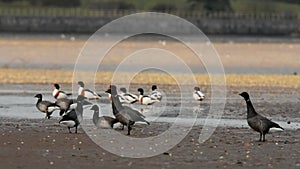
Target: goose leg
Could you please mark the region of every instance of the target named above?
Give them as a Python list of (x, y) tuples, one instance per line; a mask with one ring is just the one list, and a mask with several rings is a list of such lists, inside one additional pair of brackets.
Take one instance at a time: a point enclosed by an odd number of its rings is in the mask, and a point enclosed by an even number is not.
[(69, 133), (72, 133), (70, 129), (70, 127), (68, 127)]
[(263, 133), (263, 140), (261, 141), (265, 142), (265, 133)]
[(130, 135), (131, 127), (129, 123), (127, 126), (128, 127), (128, 131), (127, 135)]
[(75, 128), (75, 133), (77, 133), (77, 125)]
[(261, 143), (262, 139), (262, 133), (260, 133), (260, 138), (259, 140)]

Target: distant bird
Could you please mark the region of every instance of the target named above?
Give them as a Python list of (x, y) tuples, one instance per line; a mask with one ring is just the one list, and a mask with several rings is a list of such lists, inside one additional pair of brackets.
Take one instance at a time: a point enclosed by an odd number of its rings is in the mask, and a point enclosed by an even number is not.
[(94, 110), (93, 118), (93, 122), (96, 127), (99, 128), (113, 128), (113, 125), (119, 121), (114, 118), (109, 116), (103, 116), (99, 117), (99, 107), (97, 105), (93, 105), (91, 109), (89, 110)]
[(71, 93), (67, 93), (63, 91), (60, 90), (60, 88), (59, 84), (55, 83), (53, 86), (53, 90), (52, 94), (55, 99), (68, 98), (68, 96), (69, 96), (73, 95)]
[(60, 110), (60, 107), (56, 105), (56, 104), (49, 101), (42, 100), (42, 94), (38, 94), (34, 96), (34, 97), (38, 98), (36, 105), (37, 109), (42, 112), (45, 113), (46, 113), (46, 117), (44, 117), (50, 119), (50, 117), (53, 112), (53, 111), (58, 110)]
[(80, 122), (83, 118), (83, 107), (82, 103), (86, 97), (79, 95), (76, 100), (77, 104), (76, 108), (71, 110), (65, 114), (59, 122), (59, 124), (63, 125), (67, 127), (68, 127), (69, 133), (71, 133), (70, 127), (71, 128), (75, 127), (75, 133), (77, 133), (77, 128), (80, 123)]
[(157, 100), (161, 101), (162, 100), (162, 96), (161, 91), (160, 93), (157, 89), (157, 86), (156, 85), (152, 85), (152, 91), (149, 96)]
[(199, 87), (194, 87), (194, 89), (193, 98), (197, 101), (201, 101), (205, 99), (205, 95), (201, 92)]
[[(122, 113), (124, 113), (125, 116), (129, 119), (136, 122), (143, 122), (148, 124), (149, 125), (151, 124), (143, 118), (145, 118), (146, 117), (137, 110), (127, 106), (120, 105), (119, 108), (123, 110)], [(112, 89), (108, 89), (106, 92), (110, 94), (111, 94), (111, 90)], [(122, 97), (119, 95), (114, 96), (117, 98), (118, 98)], [(119, 99), (121, 105), (121, 99)], [(113, 95), (109, 95), (111, 96)], [(116, 104), (118, 104), (117, 102)], [(123, 127), (124, 129), (124, 126)]]
[(126, 111), (120, 102), (120, 101), (117, 95), (117, 90), (116, 86), (112, 85), (109, 87), (111, 88), (112, 102), (112, 107), (113, 113), (117, 120), (122, 124), (128, 127), (128, 131), (127, 135), (130, 135), (130, 131), (132, 130), (132, 125), (136, 124), (135, 123), (135, 121), (130, 120), (130, 118), (126, 112)]
[(123, 88), (120, 88), (121, 93), (119, 94), (121, 103), (133, 104), (134, 103), (138, 101), (138, 96), (135, 95), (127, 92), (126, 88), (122, 87)]
[(81, 81), (79, 81), (78, 84), (79, 88), (78, 91), (78, 95), (81, 95), (87, 98), (88, 99), (98, 99), (102, 96), (99, 94), (98, 94), (95, 92), (85, 88), (83, 87), (85, 86), (83, 82)]
[(254, 130), (260, 133), (260, 137), (259, 141), (265, 141), (265, 134), (267, 134), (268, 133), (270, 128), (279, 128), (283, 130), (284, 130), (283, 128), (276, 123), (273, 122), (257, 113), (254, 108), (251, 101), (248, 93), (246, 92), (244, 92), (238, 95), (242, 96), (245, 100), (247, 105), (247, 121), (249, 126)]
[(140, 104), (147, 105), (151, 105), (157, 102), (158, 102), (160, 101), (156, 99), (149, 96), (144, 95), (144, 90), (142, 88), (138, 88), (138, 90), (137, 90), (139, 93), (139, 100)]

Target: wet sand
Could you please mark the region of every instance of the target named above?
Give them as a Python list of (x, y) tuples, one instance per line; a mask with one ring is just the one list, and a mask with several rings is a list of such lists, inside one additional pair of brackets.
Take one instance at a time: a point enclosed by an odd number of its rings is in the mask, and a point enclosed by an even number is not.
[[(283, 132), (277, 132), (267, 135), (267, 142), (257, 142), (259, 134), (247, 128), (217, 128), (213, 135), (203, 144), (198, 144), (198, 137), (200, 132), (201, 126), (194, 127), (184, 140), (170, 150), (160, 155), (154, 157), (137, 159), (119, 157), (104, 150), (98, 146), (80, 129), (78, 134), (69, 134), (66, 129), (57, 125), (57, 119), (48, 120), (42, 124), (40, 120), (2, 120), (0, 134), (1, 145), (0, 161), (3, 168), (135, 168), (219, 168), (299, 168), (300, 164), (299, 155), (300, 155), (299, 142), (300, 130), (287, 130)], [(166, 128), (166, 124), (157, 123), (153, 123), (149, 126), (143, 126), (135, 127), (132, 133), (133, 137), (149, 136), (149, 133), (155, 133)], [(120, 132), (125, 135), (125, 130)]]

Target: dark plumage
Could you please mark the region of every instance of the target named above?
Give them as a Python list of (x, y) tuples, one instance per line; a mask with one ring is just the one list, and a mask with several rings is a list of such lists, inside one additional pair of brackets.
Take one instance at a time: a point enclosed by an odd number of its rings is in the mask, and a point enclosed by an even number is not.
[(45, 113), (46, 113), (46, 117), (44, 117), (50, 119), (50, 117), (53, 112), (53, 111), (61, 109), (60, 108), (60, 107), (54, 103), (53, 103), (49, 101), (42, 100), (42, 94), (38, 94), (34, 96), (34, 97), (38, 98), (36, 105), (37, 109), (42, 112)]
[(56, 99), (58, 100), (54, 103), (60, 107), (60, 116), (64, 115), (62, 114), (66, 112), (70, 109), (70, 107), (73, 103), (74, 105), (74, 100), (72, 99), (63, 98), (59, 99)]
[(284, 130), (283, 128), (276, 123), (273, 122), (265, 117), (262, 116), (256, 112), (253, 106), (248, 93), (246, 92), (244, 92), (240, 94), (245, 100), (247, 104), (247, 121), (249, 126), (254, 130), (260, 133), (260, 137), (259, 141), (265, 141), (265, 134), (267, 134), (268, 133), (270, 128), (279, 128), (283, 130)]
[(94, 110), (93, 118), (93, 122), (96, 127), (101, 128), (113, 128), (113, 125), (119, 121), (114, 118), (109, 116), (103, 116), (99, 117), (99, 107), (97, 105), (93, 105), (91, 109), (89, 110)]
[(126, 111), (121, 104), (119, 99), (117, 95), (117, 93), (116, 86), (112, 85), (111, 86), (112, 103), (112, 107), (113, 113), (117, 120), (122, 124), (127, 126), (128, 130), (127, 136), (128, 135), (130, 135), (130, 131), (132, 130), (132, 125), (134, 125), (135, 121), (130, 120), (130, 118), (126, 112)]
[(66, 113), (59, 122), (59, 124), (64, 125), (68, 127), (69, 133), (71, 133), (70, 127), (71, 128), (75, 127), (75, 133), (77, 133), (77, 128), (80, 123), (81, 119), (82, 121), (83, 111), (83, 104), (82, 104), (85, 98), (84, 96), (79, 95), (77, 98), (77, 104), (76, 109), (73, 109)]
[(75, 133), (77, 133), (77, 128), (80, 123), (77, 115), (76, 110), (72, 110), (70, 111), (62, 117), (62, 118), (59, 122), (59, 124), (63, 125), (68, 127), (69, 133), (72, 133), (70, 129), (71, 128), (75, 127)]
[[(63, 99), (56, 99), (58, 100), (54, 103), (60, 107), (60, 116), (64, 115), (62, 114), (66, 112), (67, 112), (67, 111), (72, 109), (76, 109), (77, 105), (77, 100), (73, 99), (61, 98)], [(83, 100), (82, 103), (84, 105), (90, 105), (93, 104), (85, 100)]]
[[(122, 106), (124, 105), (120, 106), (121, 109), (125, 109), (124, 110), (123, 112), (126, 117), (133, 121), (138, 122), (144, 122), (148, 124), (149, 125), (151, 124), (143, 118), (145, 118), (145, 116), (144, 115), (139, 112), (139, 111), (127, 106)], [(111, 89), (109, 89), (105, 92), (110, 94), (110, 96), (112, 96), (111, 93)], [(121, 102), (120, 95), (115, 95), (116, 98), (119, 98), (120, 104)]]

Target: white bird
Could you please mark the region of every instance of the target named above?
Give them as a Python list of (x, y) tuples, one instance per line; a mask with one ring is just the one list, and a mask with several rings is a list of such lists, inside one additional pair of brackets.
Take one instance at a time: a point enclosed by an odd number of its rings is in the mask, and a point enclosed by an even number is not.
[(138, 92), (140, 93), (139, 96), (139, 100), (140, 104), (147, 105), (151, 105), (157, 102), (158, 102), (160, 101), (149, 96), (145, 96), (144, 94), (144, 90), (142, 88), (138, 88)]
[(139, 97), (133, 94), (129, 93), (128, 94), (126, 88), (120, 88), (120, 92), (121, 91), (119, 95), (120, 96), (119, 98), (121, 103), (133, 104), (134, 103), (138, 101), (139, 99), (137, 98)]
[(87, 98), (88, 99), (98, 99), (102, 96), (100, 95), (95, 92), (85, 88), (83, 87), (85, 86), (83, 82), (81, 81), (78, 82), (79, 87), (78, 91), (78, 95), (81, 95)]
[(157, 100), (161, 101), (162, 100), (162, 96), (161, 91), (160, 93), (157, 89), (157, 86), (156, 85), (152, 85), (152, 91), (149, 96)]
[(201, 101), (205, 99), (205, 95), (201, 92), (199, 87), (194, 87), (194, 89), (193, 98), (198, 101)]
[(60, 88), (59, 84), (55, 83), (54, 85), (53, 83), (53, 90), (52, 94), (55, 99), (69, 98), (67, 97), (73, 94), (70, 93), (66, 93), (66, 92), (60, 90)]

